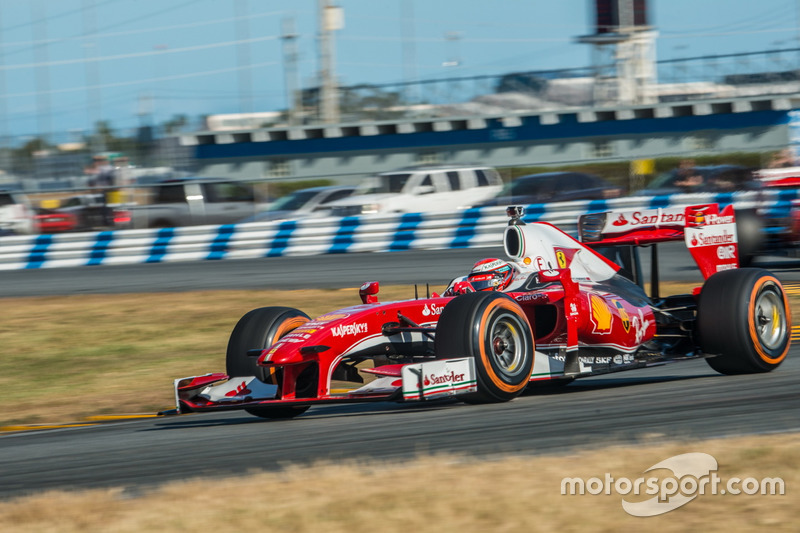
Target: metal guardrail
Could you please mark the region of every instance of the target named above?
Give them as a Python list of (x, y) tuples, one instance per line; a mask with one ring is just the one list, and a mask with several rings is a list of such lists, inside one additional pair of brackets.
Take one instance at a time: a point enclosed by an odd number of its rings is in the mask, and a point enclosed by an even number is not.
[[(501, 244), (503, 227), (508, 223), (504, 207), (485, 207), (445, 213), (418, 213), (331, 218), (318, 218), (270, 222), (209, 226), (4, 237), (0, 238), (0, 270), (215, 260), (367, 252), (384, 252), (425, 249), (440, 249), (494, 246)], [(761, 207), (776, 219), (788, 214), (792, 201), (799, 197), (797, 190), (716, 194), (690, 194), (650, 197), (628, 197), (609, 200), (527, 205), (524, 221), (548, 221), (571, 235), (576, 235), (578, 215), (593, 212), (687, 206), (712, 202), (744, 208)]]

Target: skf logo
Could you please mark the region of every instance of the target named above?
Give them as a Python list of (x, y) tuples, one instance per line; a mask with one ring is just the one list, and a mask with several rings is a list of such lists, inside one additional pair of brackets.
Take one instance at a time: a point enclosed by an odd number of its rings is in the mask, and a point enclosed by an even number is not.
[(612, 313), (603, 299), (597, 295), (591, 294), (590, 296), (591, 312), (591, 319), (594, 326), (593, 333), (600, 334), (607, 334), (611, 331)]
[(619, 315), (622, 321), (622, 324), (625, 331), (628, 332), (630, 331), (630, 320), (628, 315), (626, 311), (623, 306), (622, 302), (618, 300), (613, 300), (615, 306), (618, 310)]

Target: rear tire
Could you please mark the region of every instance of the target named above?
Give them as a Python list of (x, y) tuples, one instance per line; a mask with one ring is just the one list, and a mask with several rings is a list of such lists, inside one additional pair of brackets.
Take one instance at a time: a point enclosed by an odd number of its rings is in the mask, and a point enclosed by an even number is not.
[(698, 303), (697, 326), (701, 350), (718, 356), (705, 359), (713, 369), (723, 374), (741, 374), (767, 372), (777, 367), (785, 358), (789, 350), (791, 333), (791, 317), (787, 298), (779, 281), (767, 271), (759, 268), (746, 268), (719, 272), (708, 278), (702, 289)]
[(477, 292), (459, 296), (446, 305), (437, 324), (434, 348), (437, 359), (473, 356), (477, 377), (478, 392), (459, 396), (460, 400), (470, 403), (489, 403), (509, 401), (522, 393), (530, 378), (534, 359), (534, 345), (531, 326), (519, 305), (506, 295), (494, 292)]
[[(255, 349), (265, 349), (272, 345), (281, 337), (308, 321), (309, 317), (301, 311), (287, 307), (266, 307), (252, 310), (244, 315), (236, 325), (229, 339), (226, 356), (226, 372), (230, 377), (245, 376), (256, 376), (261, 382), (280, 385), (281, 369), (267, 370), (257, 365), (257, 358), (248, 356), (247, 351)], [(245, 408), (246, 412), (262, 418), (279, 419), (292, 418), (306, 411), (308, 406), (296, 407), (271, 407)]]
[(739, 263), (741, 267), (749, 267), (757, 256), (763, 251), (764, 245), (764, 241), (763, 224), (762, 220), (756, 212), (752, 210), (744, 210), (735, 212), (736, 222), (738, 247)]

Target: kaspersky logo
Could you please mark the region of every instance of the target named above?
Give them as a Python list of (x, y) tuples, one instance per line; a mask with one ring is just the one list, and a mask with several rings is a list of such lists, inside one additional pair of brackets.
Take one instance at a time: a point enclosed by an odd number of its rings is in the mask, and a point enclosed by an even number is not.
[(354, 324), (340, 325), (332, 328), (332, 334), (337, 337), (342, 337), (350, 335), (355, 335), (367, 332), (368, 326), (364, 323), (356, 323)]

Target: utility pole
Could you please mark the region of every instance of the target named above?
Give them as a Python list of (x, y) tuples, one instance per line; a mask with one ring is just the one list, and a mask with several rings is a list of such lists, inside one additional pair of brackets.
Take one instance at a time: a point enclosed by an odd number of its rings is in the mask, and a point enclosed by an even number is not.
[(416, 91), (412, 89), (411, 83), (416, 81), (416, 63), (415, 26), (413, 0), (403, 0), (401, 7), (401, 11), (403, 42), (402, 50), (403, 64), (403, 78), (406, 83), (405, 96), (407, 103), (416, 102)]
[(295, 126), (298, 122), (298, 116), (301, 111), (301, 105), (297, 79), (297, 52), (296, 41), (299, 36), (295, 33), (294, 18), (285, 18), (282, 22), (282, 34), (284, 58), (284, 72), (287, 106), (287, 118), (289, 126)]
[(97, 31), (95, 5), (94, 0), (82, 0), (82, 19), (83, 23), (85, 72), (87, 95), (87, 112), (89, 123), (88, 137), (90, 151), (95, 154), (106, 150), (103, 138), (95, 133), (94, 129), (102, 118), (102, 93), (99, 87), (99, 66), (97, 60), (97, 50), (96, 35)]
[(335, 75), (334, 56), (335, 58), (333, 31), (341, 29), (343, 25), (343, 13), (341, 8), (329, 5), (329, 0), (318, 0), (319, 12), (319, 48), (320, 70), (319, 79), (320, 99), (319, 106), (322, 121), (326, 123), (336, 123), (340, 121), (339, 110), (339, 102)]
[(8, 111), (7, 94), (4, 51), (2, 29), (3, 25), (2, 20), (2, 13), (0, 13), (0, 169), (8, 171), (11, 167), (10, 144), (9, 131), (10, 133)]
[(249, 17), (247, 0), (236, 0), (235, 5), (235, 10), (236, 20), (235, 29), (236, 37), (239, 42), (236, 49), (238, 72), (239, 97), (240, 101), (239, 107), (240, 113), (253, 113), (253, 95), (250, 50), (249, 37)]
[(50, 94), (50, 83), (48, 59), (48, 50), (46, 21), (44, 19), (45, 8), (42, 0), (37, 0), (31, 3), (31, 17), (34, 22), (33, 26), (34, 48), (34, 58), (37, 65), (35, 69), (37, 112), (37, 119), (40, 139), (47, 145), (53, 128), (52, 121), (52, 114)]

